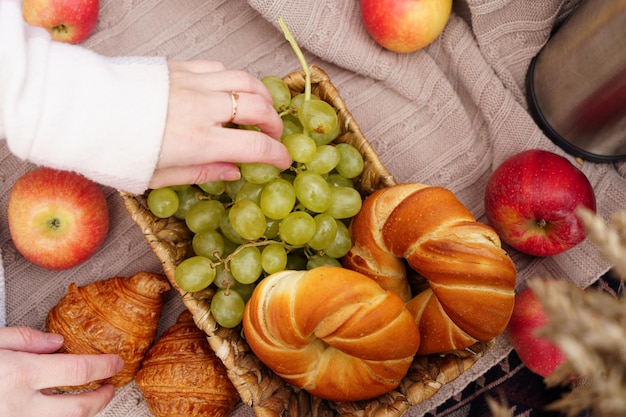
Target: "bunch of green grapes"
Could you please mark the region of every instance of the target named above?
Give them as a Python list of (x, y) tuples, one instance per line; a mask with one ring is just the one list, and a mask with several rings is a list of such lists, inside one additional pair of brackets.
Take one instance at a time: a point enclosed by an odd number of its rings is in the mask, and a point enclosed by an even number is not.
[(217, 290), (211, 304), (211, 313), (222, 327), (234, 327), (240, 323), (244, 306), (258, 280), (270, 274), (287, 269), (310, 269), (324, 265), (341, 266), (339, 260), (353, 245), (347, 226), (350, 220), (361, 208), (362, 198), (352, 182), (363, 171), (363, 158), (356, 148), (346, 143), (333, 143), (340, 131), (336, 112), (328, 103), (312, 95), (308, 99), (302, 93), (292, 98), (287, 84), (279, 77), (269, 76), (262, 79), (272, 94), (275, 107), (283, 121), (282, 140), (294, 161), (289, 169), (282, 170), (265, 163), (244, 163), (240, 165), (242, 179), (230, 182), (218, 181), (202, 184), (184, 185), (150, 190), (147, 199), (148, 208), (156, 216), (162, 218), (173, 216), (184, 221), (193, 234), (192, 245), (194, 255), (178, 264), (175, 273), (176, 284), (185, 291), (196, 292), (215, 284)]
[[(284, 121), (281, 139), (294, 162), (286, 171), (264, 163), (240, 163), (241, 180), (228, 182), (218, 181), (201, 184), (191, 184), (151, 190), (147, 197), (148, 208), (156, 217), (165, 218), (173, 216), (184, 221), (193, 234), (192, 245), (194, 255), (182, 261), (175, 270), (175, 282), (184, 291), (197, 292), (214, 284), (216, 291), (211, 303), (211, 313), (218, 324), (229, 329), (241, 323), (245, 304), (258, 281), (267, 275), (284, 270), (303, 270), (325, 265), (341, 266), (339, 259), (350, 250), (352, 241), (348, 228), (349, 220), (361, 210), (362, 199), (352, 180), (361, 174), (364, 164), (362, 156), (356, 148), (346, 143), (335, 143), (341, 129), (336, 111), (331, 105), (310, 93), (310, 78), (304, 92), (293, 97), (284, 79), (271, 75), (261, 79), (271, 93), (274, 107)], [(255, 129), (255, 126), (238, 126), (244, 129)], [(294, 47), (298, 56), (302, 57), (301, 51)]]

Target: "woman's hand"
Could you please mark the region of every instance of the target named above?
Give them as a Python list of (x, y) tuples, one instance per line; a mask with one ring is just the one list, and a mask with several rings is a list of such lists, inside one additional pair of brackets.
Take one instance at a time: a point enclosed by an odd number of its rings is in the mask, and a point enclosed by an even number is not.
[(46, 333), (25, 327), (5, 327), (0, 329), (0, 395), (0, 415), (16, 417), (59, 417), (64, 416), (83, 417), (94, 416), (105, 407), (113, 397), (115, 391), (111, 385), (105, 385), (94, 391), (77, 394), (52, 394), (51, 388), (58, 386), (75, 386), (111, 377), (121, 370), (123, 365), (122, 359), (116, 355), (93, 355), (51, 354), (61, 347), (63, 340), (61, 335)]
[[(241, 176), (235, 163), (252, 162), (265, 162), (284, 169), (290, 165), (291, 159), (286, 149), (279, 140), (282, 132), (282, 121), (272, 105), (271, 95), (262, 82), (247, 72), (227, 70), (222, 63), (211, 61), (169, 62), (170, 78), (170, 92), (166, 124), (160, 159), (150, 184), (152, 189), (170, 185), (191, 184), (217, 180), (236, 180)], [(224, 127), (228, 122), (257, 126), (261, 131)]]

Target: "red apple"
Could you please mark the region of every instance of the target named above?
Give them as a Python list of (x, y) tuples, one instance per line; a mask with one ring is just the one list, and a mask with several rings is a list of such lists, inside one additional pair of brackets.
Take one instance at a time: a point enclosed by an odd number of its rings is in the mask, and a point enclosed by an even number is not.
[(511, 344), (526, 367), (532, 371), (544, 377), (550, 375), (559, 364), (563, 363), (566, 359), (561, 350), (554, 344), (546, 339), (535, 335), (535, 331), (547, 324), (547, 317), (540, 301), (532, 290), (533, 289), (526, 287), (515, 296), (515, 303), (512, 315), (505, 332)]
[(109, 224), (109, 214), (107, 202), (101, 189), (96, 183), (74, 172), (62, 171), (41, 167), (27, 173), (18, 179), (10, 191), (7, 211), (10, 234), (15, 246), (24, 257), (36, 265), (53, 270), (67, 269), (80, 264), (92, 256), (98, 249), (107, 235)]
[(577, 245), (585, 239), (586, 235), (583, 224), (575, 214), (576, 207), (583, 206), (594, 212), (596, 208), (596, 201), (594, 191), (587, 177), (575, 166), (562, 156), (545, 150), (533, 149), (516, 154), (503, 162), (494, 172), (488, 182), (485, 194), (485, 210), (488, 221), (504, 242), (524, 253), (536, 256), (551, 256), (565, 251)]
[(404, 53), (414, 52), (430, 44), (441, 34), (449, 19), (452, 7), (452, 0), (360, 0), (361, 14), (365, 29), (373, 37), (376, 42), (385, 48), (395, 52)]
[(99, 0), (23, 0), (22, 6), (22, 10), (25, 21), (33, 26), (42, 27), (48, 30), (54, 40), (69, 43), (78, 43), (86, 39), (92, 32), (96, 24), (99, 12)]

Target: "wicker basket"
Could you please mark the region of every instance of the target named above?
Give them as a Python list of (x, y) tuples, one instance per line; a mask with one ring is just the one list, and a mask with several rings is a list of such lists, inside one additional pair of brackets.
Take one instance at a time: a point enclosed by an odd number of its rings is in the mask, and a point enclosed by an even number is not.
[[(299, 417), (312, 416), (319, 417), (340, 415), (397, 417), (404, 413), (408, 408), (429, 398), (445, 384), (457, 378), (493, 347), (493, 343), (478, 343), (469, 349), (448, 354), (416, 357), (407, 375), (397, 389), (373, 400), (345, 403), (336, 403), (317, 398), (284, 382), (255, 357), (242, 337), (240, 328), (228, 329), (219, 327), (210, 315), (210, 301), (214, 291), (210, 289), (195, 293), (187, 293), (178, 288), (174, 280), (174, 272), (177, 264), (191, 255), (191, 241), (192, 235), (183, 222), (175, 218), (161, 219), (154, 217), (146, 207), (145, 196), (121, 193), (128, 211), (145, 236), (150, 247), (162, 262), (164, 271), (175, 289), (180, 293), (183, 303), (191, 312), (198, 327), (204, 331), (212, 348), (225, 365), (231, 380), (236, 387), (243, 402), (252, 407), (258, 417), (273, 416)], [(326, 73), (314, 65), (311, 69), (312, 93), (329, 103), (337, 110), (342, 131), (338, 141), (349, 143), (358, 148), (364, 158), (365, 164), (363, 173), (356, 181), (356, 187), (365, 197), (377, 189), (395, 184), (395, 180), (383, 166), (373, 149), (364, 137)], [(294, 95), (304, 91), (305, 79), (303, 72), (295, 72), (284, 77)]]

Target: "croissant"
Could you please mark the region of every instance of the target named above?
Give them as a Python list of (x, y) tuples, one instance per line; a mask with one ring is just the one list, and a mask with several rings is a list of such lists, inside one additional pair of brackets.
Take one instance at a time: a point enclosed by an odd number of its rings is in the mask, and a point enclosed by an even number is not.
[(407, 372), (419, 345), (419, 332), (412, 316), (396, 294), (382, 289), (375, 281), (361, 274), (341, 267), (325, 266), (306, 271), (282, 271), (267, 277), (258, 284), (244, 309), (243, 326), (244, 334), (250, 348), (263, 363), (286, 381), (320, 398), (336, 401), (354, 401), (372, 398), (396, 388)]
[(148, 408), (155, 417), (228, 417), (239, 400), (237, 391), (227, 376), (226, 368), (210, 347), (206, 338), (206, 334), (195, 325), (191, 313), (186, 310), (181, 313), (174, 325), (165, 331), (147, 353), (140, 369), (135, 376), (135, 381), (142, 392)]
[[(361, 210), (352, 220), (350, 228), (354, 243), (350, 251), (342, 260), (343, 266), (371, 277), (384, 288), (398, 293), (414, 316), (420, 330), (421, 340), (418, 354), (438, 353), (467, 348), (478, 341), (487, 342), (503, 332), (512, 314), (516, 273), (514, 262), (501, 247), (500, 239), (492, 228), (477, 221), (448, 189), (420, 184), (408, 183), (380, 189), (369, 196), (364, 202)], [(412, 297), (404, 262), (428, 281), (428, 288)]]
[(120, 355), (124, 361), (124, 367), (117, 375), (102, 381), (96, 381), (82, 386), (72, 387), (57, 387), (63, 391), (77, 391), (85, 389), (94, 389), (103, 384), (111, 384), (119, 388), (129, 383), (133, 378), (140, 365), (144, 355), (154, 340), (163, 303), (162, 294), (170, 289), (170, 285), (163, 275), (141, 272), (131, 277), (114, 277), (109, 279), (96, 281), (81, 287), (71, 284), (65, 296), (49, 312), (46, 319), (46, 331), (62, 334), (65, 342), (59, 352), (85, 354), (113, 353)]

